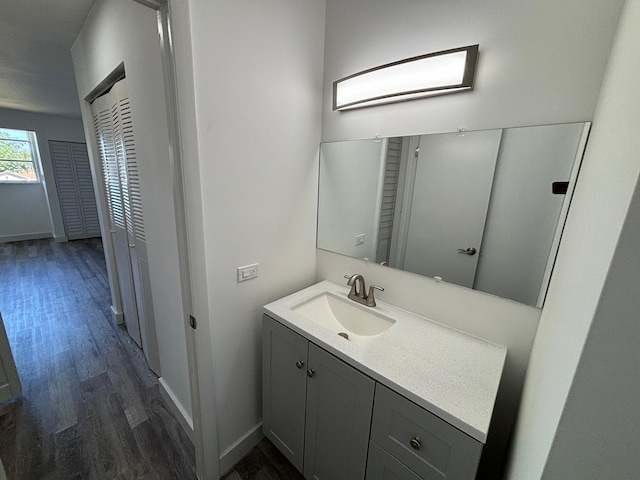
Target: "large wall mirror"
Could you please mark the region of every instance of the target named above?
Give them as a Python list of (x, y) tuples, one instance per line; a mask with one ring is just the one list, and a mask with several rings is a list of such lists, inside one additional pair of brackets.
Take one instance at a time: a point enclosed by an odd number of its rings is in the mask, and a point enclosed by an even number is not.
[(550, 125), (326, 143), (321, 144), (317, 244), (318, 248), (370, 261), (493, 294), (538, 307), (542, 306), (590, 127), (589, 123)]

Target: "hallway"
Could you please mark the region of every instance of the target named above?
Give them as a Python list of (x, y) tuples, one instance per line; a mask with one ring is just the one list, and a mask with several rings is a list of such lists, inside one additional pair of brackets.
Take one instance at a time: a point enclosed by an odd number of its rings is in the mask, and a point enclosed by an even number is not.
[(64, 243), (42, 240), (0, 244), (0, 307), (22, 384), (23, 394), (16, 402), (0, 404), (0, 455), (8, 480), (167, 479), (195, 479), (195, 462), (193, 446), (161, 398), (156, 377), (148, 368), (142, 352), (129, 337), (125, 329), (113, 324), (109, 305), (111, 300), (100, 238)]

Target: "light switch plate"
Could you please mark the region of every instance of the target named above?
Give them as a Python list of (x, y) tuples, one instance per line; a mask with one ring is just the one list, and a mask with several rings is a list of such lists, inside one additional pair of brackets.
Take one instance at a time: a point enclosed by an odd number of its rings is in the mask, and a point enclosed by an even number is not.
[(254, 278), (258, 277), (259, 271), (259, 264), (257, 263), (246, 265), (246, 266), (237, 267), (237, 282), (242, 282)]
[(356, 246), (364, 244), (365, 239), (365, 235), (364, 233), (355, 236), (356, 243), (355, 244)]

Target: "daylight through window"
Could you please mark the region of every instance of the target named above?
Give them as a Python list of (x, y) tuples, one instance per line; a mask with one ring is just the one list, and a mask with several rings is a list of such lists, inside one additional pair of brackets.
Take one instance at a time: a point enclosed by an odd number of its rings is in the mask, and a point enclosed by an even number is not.
[(0, 183), (14, 183), (39, 182), (37, 167), (36, 169), (37, 147), (35, 133), (27, 131), (0, 128)]

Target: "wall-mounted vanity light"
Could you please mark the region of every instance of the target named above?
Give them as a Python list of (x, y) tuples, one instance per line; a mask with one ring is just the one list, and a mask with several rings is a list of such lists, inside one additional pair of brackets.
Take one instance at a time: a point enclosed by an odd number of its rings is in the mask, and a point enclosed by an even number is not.
[(432, 53), (406, 59), (366, 70), (335, 81), (333, 85), (333, 110), (344, 110), (397, 102), (469, 90), (473, 89), (479, 44), (465, 47)]

